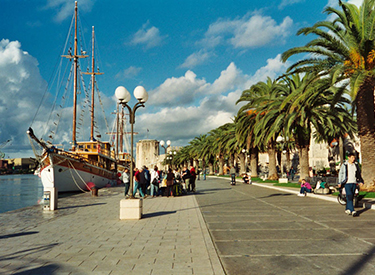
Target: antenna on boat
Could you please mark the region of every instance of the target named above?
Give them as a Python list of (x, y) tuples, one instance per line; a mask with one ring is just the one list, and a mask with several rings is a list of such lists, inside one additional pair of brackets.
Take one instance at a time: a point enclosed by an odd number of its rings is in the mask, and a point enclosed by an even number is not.
[(92, 26), (92, 71), (90, 72), (84, 73), (82, 74), (87, 74), (91, 75), (92, 92), (91, 109), (91, 124), (90, 141), (94, 141), (94, 106), (95, 86), (95, 75), (101, 75), (105, 73), (95, 72), (95, 35), (94, 26)]
[(78, 41), (77, 34), (78, 12), (78, 5), (76, 0), (75, 2), (75, 27), (74, 48), (74, 53), (72, 56), (71, 52), (68, 52), (68, 55), (62, 55), (62, 57), (67, 57), (65, 58), (73, 59), (74, 65), (74, 88), (73, 109), (73, 122), (72, 147), (72, 151), (75, 151), (76, 145), (76, 132), (77, 100), (77, 82), (78, 76), (77, 78), (78, 70), (78, 59), (81, 58), (85, 58), (89, 56), (85, 55), (78, 55)]

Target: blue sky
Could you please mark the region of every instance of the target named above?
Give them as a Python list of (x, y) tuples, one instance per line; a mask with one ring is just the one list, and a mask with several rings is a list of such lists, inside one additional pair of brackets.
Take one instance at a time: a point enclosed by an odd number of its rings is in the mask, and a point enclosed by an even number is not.
[[(259, 81), (265, 80), (268, 76), (274, 78), (284, 73), (290, 63), (280, 63), (280, 55), (289, 48), (305, 44), (311, 37), (296, 36), (296, 30), (327, 18), (322, 12), (327, 5), (337, 7), (337, 0), (271, 0), (267, 1), (253, 0), (191, 0), (187, 1), (171, 0), (80, 0), (78, 6), (82, 27), (81, 31), (88, 46), (91, 38), (91, 26), (95, 26), (98, 59), (97, 63), (104, 75), (97, 77), (101, 93), (101, 99), (109, 124), (115, 119), (112, 113), (116, 107), (114, 92), (119, 85), (125, 86), (131, 93), (138, 84), (144, 86), (150, 95), (146, 107), (137, 111), (135, 130), (139, 133), (134, 140), (147, 138), (172, 141), (172, 146), (184, 146), (193, 138), (230, 121), (238, 111), (239, 106), (234, 105), (242, 91)], [(40, 136), (47, 117), (48, 101), (41, 105), (41, 116), (32, 121), (48, 83), (53, 74), (70, 25), (74, 9), (74, 0), (0, 0), (1, 7), (0, 14), (0, 142), (11, 139), (11, 144), (2, 149), (10, 158), (33, 155), (25, 132), (32, 122), (36, 135)], [(54, 142), (67, 144), (71, 138), (70, 130), (71, 116), (65, 115)], [(103, 120), (98, 126), (103, 126), (102, 140), (107, 140)], [(63, 112), (72, 113), (68, 102)], [(49, 90), (47, 97), (54, 97)], [(88, 53), (92, 48), (85, 48)]]

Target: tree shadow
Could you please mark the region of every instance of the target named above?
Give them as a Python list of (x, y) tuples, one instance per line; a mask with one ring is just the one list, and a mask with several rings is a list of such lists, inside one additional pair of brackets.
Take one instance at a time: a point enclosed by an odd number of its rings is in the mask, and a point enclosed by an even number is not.
[(10, 254), (4, 255), (0, 257), (0, 261), (16, 259), (17, 258), (21, 258), (25, 256), (24, 253), (30, 254), (34, 252), (39, 252), (49, 250), (58, 245), (60, 244), (58, 243), (53, 243), (47, 245), (31, 248), (18, 251)]
[(358, 260), (354, 263), (347, 269), (340, 273), (342, 275), (346, 275), (359, 274), (362, 268), (363, 269), (365, 267), (365, 263), (366, 263), (373, 259), (375, 254), (375, 247), (372, 247), (367, 253), (363, 253), (363, 255), (362, 256), (358, 258)]
[(30, 275), (51, 274), (59, 274), (58, 268), (59, 270), (59, 265), (55, 264), (49, 264), (43, 266), (18, 272), (11, 274), (22, 275)]
[(5, 235), (0, 236), (0, 239), (5, 239), (10, 238), (23, 236), (27, 235), (36, 234), (40, 232), (38, 231), (31, 231), (29, 232), (23, 232), (11, 234)]

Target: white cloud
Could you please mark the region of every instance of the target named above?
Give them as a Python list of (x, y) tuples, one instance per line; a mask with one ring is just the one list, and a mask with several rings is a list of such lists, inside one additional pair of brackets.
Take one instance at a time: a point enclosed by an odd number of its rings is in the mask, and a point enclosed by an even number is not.
[(136, 32), (131, 40), (130, 44), (133, 45), (144, 45), (146, 49), (152, 48), (160, 45), (164, 42), (162, 41), (168, 36), (162, 36), (160, 33), (159, 29), (153, 26), (149, 27), (149, 22), (148, 22), (143, 25), (141, 29)]
[[(201, 134), (205, 134), (211, 130), (231, 121), (237, 113), (239, 106), (235, 104), (239, 98), (243, 90), (247, 89), (252, 85), (260, 81), (265, 81), (267, 76), (274, 78), (282, 74), (289, 65), (280, 61), (280, 54), (275, 57), (268, 59), (266, 65), (258, 70), (255, 74), (250, 76), (245, 74), (232, 62), (228, 66), (213, 83), (208, 83), (204, 79), (200, 79), (191, 71), (187, 71), (185, 75), (179, 78), (171, 78), (166, 80), (162, 85), (150, 92), (151, 96), (147, 103), (146, 109), (137, 115), (136, 130), (140, 134), (137, 138), (142, 139), (146, 134), (146, 129), (150, 129), (149, 136), (158, 140), (171, 140), (173, 145), (185, 145), (192, 139)], [(149, 106), (154, 108), (153, 111), (146, 111)], [(162, 104), (163, 100), (167, 100), (167, 104)], [(172, 92), (167, 92), (173, 90), (178, 94), (176, 95)], [(173, 100), (168, 99), (173, 95)]]
[(0, 142), (11, 139), (13, 143), (5, 148), (8, 152), (14, 150), (26, 150), (31, 149), (26, 135), (26, 131), (37, 109), (46, 86), (45, 82), (41, 77), (39, 72), (37, 60), (21, 49), (21, 44), (17, 41), (11, 41), (4, 39), (0, 41), (0, 88), (1, 92), (0, 105)]
[(205, 38), (199, 43), (206, 48), (215, 47), (220, 44), (227, 43), (231, 44), (235, 48), (257, 48), (268, 44), (274, 41), (278, 41), (278, 43), (284, 43), (283, 40), (289, 35), (293, 22), (290, 17), (286, 16), (280, 24), (279, 24), (272, 18), (268, 16), (264, 16), (258, 12), (251, 14), (249, 13), (241, 18), (232, 20), (228, 19), (220, 19), (216, 22), (210, 25), (209, 28), (205, 34)]
[(193, 103), (195, 99), (196, 94), (198, 93), (208, 85), (204, 79), (198, 79), (195, 73), (189, 70), (185, 74), (185, 75), (177, 78), (173, 77), (167, 79), (158, 87), (150, 92), (150, 97), (149, 101), (154, 105), (160, 105), (164, 106), (173, 105), (181, 105), (181, 106)]
[[(67, 18), (72, 18), (72, 17), (74, 13), (74, 5), (73, 1), (67, 0), (48, 0), (45, 9), (52, 9), (56, 11), (56, 14), (54, 20), (57, 22), (61, 22)], [(78, 4), (78, 8), (79, 12), (87, 12), (91, 11), (93, 4), (94, 6), (95, 0), (80, 0)]]
[(219, 78), (214, 81), (209, 90), (209, 93), (215, 94), (219, 94), (227, 92), (237, 88), (237, 87), (241, 87), (241, 85), (244, 81), (244, 75), (243, 75), (241, 70), (239, 70), (233, 62), (225, 69), (227, 70), (222, 71)]
[(125, 69), (117, 74), (116, 75), (115, 77), (118, 79), (131, 79), (135, 77), (139, 74), (142, 69), (143, 68), (131, 66), (129, 68)]
[[(268, 60), (266, 65), (258, 70), (254, 75), (245, 75), (234, 63), (230, 63), (211, 84), (203, 78), (198, 77), (193, 71), (189, 70), (181, 77), (172, 77), (165, 80), (160, 86), (149, 92), (150, 97), (145, 108), (141, 108), (137, 113), (135, 131), (139, 132), (135, 140), (144, 139), (147, 135), (146, 129), (150, 129), (149, 136), (156, 139), (172, 140), (175, 145), (185, 145), (193, 138), (232, 120), (239, 108), (235, 104), (242, 92), (253, 84), (264, 79), (267, 75), (271, 77), (280, 75), (288, 65), (280, 62), (280, 56)], [(0, 45), (0, 86), (2, 93), (0, 100), (0, 140), (12, 139), (12, 145), (8, 146), (6, 152), (12, 157), (31, 154), (29, 142), (25, 133), (38, 107), (45, 90), (46, 84), (39, 73), (37, 60), (22, 50), (19, 42), (15, 41), (1, 40)], [(57, 143), (63, 142), (67, 144), (71, 139), (71, 122), (72, 106), (60, 109), (62, 119), (59, 125), (59, 130), (55, 139)], [(40, 114), (32, 124), (36, 134), (40, 137), (44, 134), (45, 123), (49, 115), (51, 104), (43, 104), (39, 110)], [(80, 135), (79, 140), (87, 139), (89, 134), (89, 119), (84, 119), (79, 131)], [(101, 100), (106, 111), (114, 110), (115, 102), (114, 98), (102, 95)], [(102, 140), (108, 140), (103, 132), (106, 128), (104, 121), (98, 121), (98, 128), (102, 129)]]
[(305, 0), (282, 0), (278, 8), (281, 9), (285, 8), (284, 7), (298, 3), (305, 2)]
[(192, 68), (203, 63), (210, 58), (213, 54), (203, 49), (196, 52), (187, 57), (183, 64), (182, 64), (178, 67), (183, 68)]
[(257, 72), (252, 76), (250, 80), (253, 84), (260, 81), (265, 81), (269, 76), (272, 80), (278, 77), (285, 72), (288, 67), (290, 66), (290, 63), (288, 62), (283, 63), (281, 60), (281, 54), (278, 54), (275, 58), (267, 59), (267, 65), (257, 70)]

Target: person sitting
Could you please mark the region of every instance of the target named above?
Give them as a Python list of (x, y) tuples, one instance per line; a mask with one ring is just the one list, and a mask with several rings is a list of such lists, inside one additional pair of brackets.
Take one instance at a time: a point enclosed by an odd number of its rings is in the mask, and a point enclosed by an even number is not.
[(251, 180), (248, 175), (249, 174), (244, 173), (242, 179), (243, 179), (243, 183), (246, 184), (251, 184)]
[(300, 193), (299, 192), (298, 196), (306, 196), (306, 193), (311, 193), (312, 189), (311, 185), (304, 179), (302, 179)]

